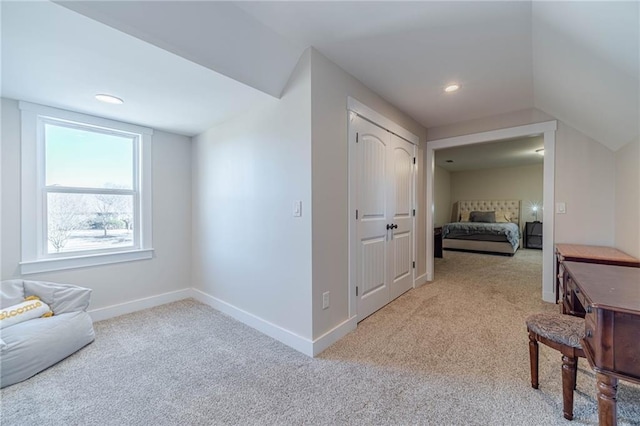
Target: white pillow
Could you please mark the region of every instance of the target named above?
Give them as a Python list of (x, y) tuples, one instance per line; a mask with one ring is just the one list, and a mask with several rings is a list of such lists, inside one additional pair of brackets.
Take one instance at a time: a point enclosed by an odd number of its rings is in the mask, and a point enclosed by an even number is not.
[(0, 328), (5, 328), (24, 321), (45, 316), (51, 316), (52, 313), (48, 305), (39, 299), (34, 298), (26, 300), (24, 302), (5, 308), (0, 311)]

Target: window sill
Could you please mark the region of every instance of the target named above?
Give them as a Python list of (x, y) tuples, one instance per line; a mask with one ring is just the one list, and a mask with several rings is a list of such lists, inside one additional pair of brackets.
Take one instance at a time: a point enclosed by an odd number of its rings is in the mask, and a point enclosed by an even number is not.
[(33, 261), (20, 262), (21, 274), (23, 275), (54, 271), (104, 265), (140, 260), (149, 259), (153, 257), (153, 249), (143, 249), (139, 250), (135, 250), (118, 252), (76, 256), (72, 257), (48, 259), (44, 259)]

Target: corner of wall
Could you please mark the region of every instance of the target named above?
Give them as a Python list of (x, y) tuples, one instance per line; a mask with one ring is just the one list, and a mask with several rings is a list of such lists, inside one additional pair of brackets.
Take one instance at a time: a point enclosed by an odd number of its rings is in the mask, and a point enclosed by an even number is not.
[[(252, 107), (243, 114), (218, 125), (195, 137), (192, 158), (193, 182), (193, 246), (192, 272), (194, 289), (218, 309), (223, 309), (240, 320), (277, 339), (306, 353), (312, 337), (311, 290), (312, 205), (311, 182), (311, 54), (308, 48), (301, 56), (291, 72), (280, 97)], [(294, 202), (302, 203), (302, 215), (293, 217), (292, 208)]]
[(615, 168), (616, 172), (615, 181), (615, 247), (635, 257), (640, 258), (640, 224), (638, 220), (640, 213), (640, 170), (638, 166), (640, 162), (640, 137), (637, 137), (615, 152)]

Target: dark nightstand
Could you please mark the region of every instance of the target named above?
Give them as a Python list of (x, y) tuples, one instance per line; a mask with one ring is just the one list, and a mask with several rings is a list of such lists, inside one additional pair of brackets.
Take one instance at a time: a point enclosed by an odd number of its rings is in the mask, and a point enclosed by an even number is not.
[(434, 258), (443, 258), (442, 239), (442, 227), (438, 227), (434, 228)]
[(535, 222), (526, 222), (525, 227), (524, 244), (525, 248), (536, 249), (543, 249), (543, 226), (542, 222)]

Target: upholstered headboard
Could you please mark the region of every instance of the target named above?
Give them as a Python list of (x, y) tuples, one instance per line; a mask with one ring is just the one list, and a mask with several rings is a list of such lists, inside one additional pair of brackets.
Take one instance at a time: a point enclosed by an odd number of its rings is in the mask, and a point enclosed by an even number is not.
[(457, 202), (457, 209), (455, 209), (455, 221), (459, 221), (463, 211), (505, 211), (510, 213), (511, 217), (511, 222), (518, 224), (520, 227), (521, 219), (521, 200), (462, 200)]

